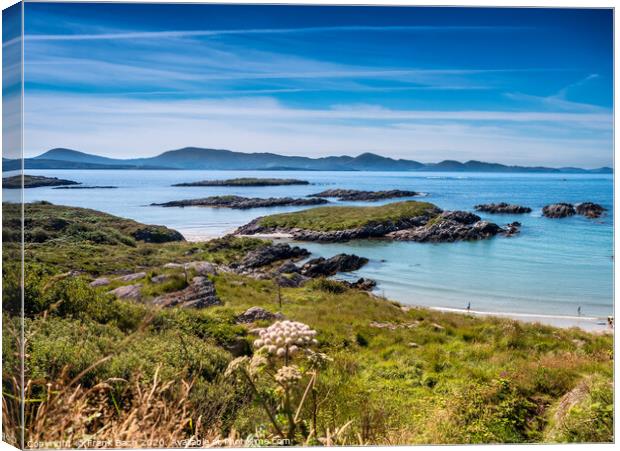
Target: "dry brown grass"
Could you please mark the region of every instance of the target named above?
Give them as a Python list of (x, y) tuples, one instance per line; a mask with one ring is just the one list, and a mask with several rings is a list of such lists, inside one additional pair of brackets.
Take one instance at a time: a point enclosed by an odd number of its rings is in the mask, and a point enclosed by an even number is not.
[[(87, 389), (76, 383), (77, 379), (69, 381), (63, 376), (57, 381), (45, 384), (42, 396), (34, 396), (36, 382), (30, 381), (25, 386), (25, 417), (26, 421), (25, 444), (27, 448), (125, 448), (207, 446), (224, 443), (222, 437), (211, 427), (204, 427), (200, 418), (191, 417), (195, 409), (189, 399), (193, 383), (184, 381), (161, 381), (157, 371), (149, 385), (140, 384), (138, 378), (131, 382), (120, 379), (111, 379)], [(14, 422), (4, 423), (4, 434), (18, 436), (20, 426)], [(9, 407), (6, 401), (12, 397), (4, 396), (3, 408)]]

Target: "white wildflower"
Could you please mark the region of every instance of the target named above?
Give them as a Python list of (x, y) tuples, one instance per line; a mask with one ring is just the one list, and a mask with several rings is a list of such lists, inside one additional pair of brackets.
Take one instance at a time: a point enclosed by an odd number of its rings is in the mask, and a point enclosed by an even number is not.
[(301, 372), (297, 366), (293, 365), (289, 366), (284, 366), (280, 368), (277, 372), (275, 376), (275, 380), (279, 383), (283, 385), (289, 385), (293, 384), (298, 381), (302, 378)]
[(302, 349), (319, 343), (313, 338), (317, 335), (316, 331), (311, 329), (308, 325), (298, 322), (286, 320), (276, 322), (267, 328), (259, 332), (260, 338), (253, 343), (257, 351), (280, 357), (290, 356)]

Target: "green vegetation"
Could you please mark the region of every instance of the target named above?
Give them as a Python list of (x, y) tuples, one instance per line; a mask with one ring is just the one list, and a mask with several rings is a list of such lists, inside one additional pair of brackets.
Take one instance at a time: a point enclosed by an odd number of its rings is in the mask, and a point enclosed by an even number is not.
[[(56, 178), (56, 177), (35, 176), (29, 175), (23, 175), (23, 188), (31, 188), (51, 186), (78, 185), (80, 184), (74, 181)], [(22, 189), (22, 176), (19, 175), (7, 177), (2, 179), (2, 184), (3, 188), (14, 189)]]
[(246, 177), (244, 178), (239, 178), (223, 180), (208, 180), (175, 184), (173, 186), (183, 187), (194, 186), (222, 186), (245, 187), (279, 186), (288, 185), (308, 185), (309, 181), (294, 179), (266, 178), (252, 178)]
[(386, 204), (381, 206), (357, 207), (331, 206), (314, 208), (297, 212), (278, 214), (265, 217), (259, 220), (259, 225), (266, 227), (274, 227), (286, 229), (297, 228), (315, 231), (332, 231), (359, 228), (371, 224), (383, 224), (425, 215), (434, 216), (438, 214), (437, 207), (431, 203), (412, 201), (406, 201)]
[[(191, 437), (210, 441), (233, 437), (273, 440), (284, 437), (301, 444), (382, 444), (613, 441), (613, 337), (497, 318), (481, 318), (402, 306), (322, 278), (298, 288), (278, 287), (271, 279), (261, 280), (222, 271), (210, 276), (223, 305), (201, 309), (158, 309), (149, 301), (157, 295), (182, 288), (196, 274), (178, 267), (163, 267), (164, 263), (202, 260), (230, 263), (267, 242), (255, 239), (226, 238), (206, 243), (171, 242), (162, 244), (116, 240), (99, 242), (64, 228), (57, 235), (39, 243), (27, 233), (25, 286), (27, 378), (26, 440), (70, 440), (157, 437), (165, 440), (163, 446)], [(272, 324), (264, 319), (255, 324), (238, 324), (235, 317), (253, 306), (283, 313), (287, 319), (304, 323), (317, 332), (314, 349), (327, 357), (320, 372), (300, 358), (294, 361), (300, 374), (281, 369), (291, 363), (261, 363), (257, 358), (254, 329)], [(17, 423), (11, 421), (11, 401), (19, 392), (18, 382), (11, 377), (19, 366), (17, 355), (19, 283), (18, 245), (9, 242), (4, 248), (3, 282), (4, 304), (3, 329), (5, 434), (16, 433)], [(86, 210), (36, 204), (26, 208), (37, 221), (30, 223), (45, 230), (54, 217), (88, 223), (97, 217), (98, 228), (113, 227), (123, 236), (129, 236), (140, 224)], [(133, 282), (113, 281), (109, 286), (93, 287), (88, 283), (96, 276), (114, 277), (120, 273), (145, 270), (141, 301), (116, 300), (107, 291)], [(292, 378), (286, 387), (273, 375), (282, 370)], [(153, 276), (166, 276), (166, 282), (155, 282)], [(5, 212), (4, 223), (16, 220)]]

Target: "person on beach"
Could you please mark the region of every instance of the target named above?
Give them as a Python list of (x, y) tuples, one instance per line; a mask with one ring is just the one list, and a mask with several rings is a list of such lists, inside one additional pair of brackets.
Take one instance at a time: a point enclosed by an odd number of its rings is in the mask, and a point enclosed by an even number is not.
[(577, 313), (578, 316), (581, 316), (581, 306), (578, 306)]
[(468, 302), (467, 308), (466, 309), (469, 314), (471, 307), (471, 302)]

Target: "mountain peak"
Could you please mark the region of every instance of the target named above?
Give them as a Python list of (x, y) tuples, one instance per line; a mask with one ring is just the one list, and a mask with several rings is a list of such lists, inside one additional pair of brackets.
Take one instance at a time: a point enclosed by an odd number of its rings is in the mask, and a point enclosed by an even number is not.
[[(588, 170), (577, 168), (561, 168), (511, 166), (474, 160), (470, 160), (464, 163), (454, 160), (444, 160), (438, 163), (425, 164), (412, 160), (390, 158), (369, 152), (362, 153), (356, 157), (346, 156), (311, 157), (282, 155), (271, 153), (246, 153), (220, 149), (193, 147), (185, 147), (167, 151), (156, 156), (127, 159), (115, 159), (90, 154), (66, 148), (54, 148), (36, 157), (25, 160), (27, 168), (80, 169), (179, 169), (192, 170), (196, 169), (235, 170), (271, 170), (275, 169), (298, 170), (351, 171), (414, 171), (527, 172), (612, 173), (612, 168), (603, 168)], [(11, 165), (22, 167), (19, 160), (4, 161), (5, 171)]]

